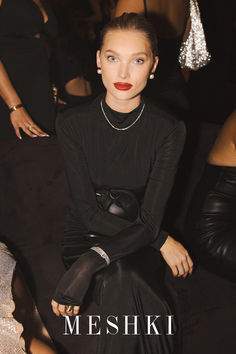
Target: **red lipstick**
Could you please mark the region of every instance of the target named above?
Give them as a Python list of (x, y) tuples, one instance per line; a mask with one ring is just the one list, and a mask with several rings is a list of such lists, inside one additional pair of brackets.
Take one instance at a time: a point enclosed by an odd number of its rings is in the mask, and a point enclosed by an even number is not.
[(129, 83), (119, 82), (115, 82), (117, 83), (114, 83), (115, 88), (119, 90), (125, 90), (123, 91), (127, 90), (131, 89), (131, 88), (133, 85)]

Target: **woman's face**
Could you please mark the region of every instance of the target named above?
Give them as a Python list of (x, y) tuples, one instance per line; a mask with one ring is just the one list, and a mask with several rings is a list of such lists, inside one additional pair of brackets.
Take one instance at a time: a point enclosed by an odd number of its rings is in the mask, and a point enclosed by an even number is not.
[(150, 46), (149, 41), (141, 31), (133, 30), (112, 30), (105, 35), (103, 45), (100, 51), (97, 52), (97, 65), (102, 71), (102, 80), (107, 92), (106, 99), (119, 100), (129, 100), (133, 98), (138, 97), (146, 85), (150, 73), (155, 71), (158, 63), (158, 57), (153, 58), (153, 55)]

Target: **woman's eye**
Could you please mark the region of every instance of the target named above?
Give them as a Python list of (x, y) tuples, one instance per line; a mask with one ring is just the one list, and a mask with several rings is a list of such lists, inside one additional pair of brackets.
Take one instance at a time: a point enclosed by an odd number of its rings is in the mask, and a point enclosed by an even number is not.
[(108, 61), (113, 62), (117, 61), (117, 58), (113, 56), (109, 56), (107, 57)]
[(135, 63), (140, 64), (141, 64), (145, 61), (143, 59), (139, 58), (137, 59), (135, 59)]

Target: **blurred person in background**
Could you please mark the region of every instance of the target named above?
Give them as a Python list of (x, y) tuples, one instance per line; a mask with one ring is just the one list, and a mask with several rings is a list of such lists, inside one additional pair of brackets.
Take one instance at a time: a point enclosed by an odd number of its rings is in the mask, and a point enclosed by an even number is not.
[(59, 31), (57, 37), (52, 43), (51, 60), (50, 58), (52, 78), (57, 89), (58, 98), (70, 105), (77, 105), (85, 102), (89, 100), (96, 89), (96, 85), (93, 79), (96, 71), (92, 64), (92, 55), (90, 47), (88, 44), (89, 40), (89, 34), (80, 30), (81, 23), (86, 25), (88, 23), (82, 16), (80, 21), (79, 12), (81, 14), (78, 8), (70, 2), (63, 0), (50, 0), (53, 9), (58, 22)]
[(55, 132), (55, 108), (49, 68), (49, 64), (45, 44), (45, 37), (55, 38), (57, 30), (56, 20), (46, 0), (33, 0), (29, 1), (25, 0), (0, 0), (0, 109), (1, 119), (0, 140), (12, 139), (17, 137), (21, 139), (23, 134), (32, 137), (44, 137), (51, 133)]
[(148, 88), (144, 93), (155, 102), (169, 111), (175, 113), (181, 119), (185, 118), (189, 108), (186, 83), (185, 83), (178, 60), (180, 48), (185, 32), (189, 30), (185, 27), (189, 16), (189, 0), (118, 0), (113, 16), (118, 16), (125, 12), (133, 12), (144, 15), (154, 26), (158, 38), (159, 52), (159, 63), (157, 71), (157, 79), (152, 81)]

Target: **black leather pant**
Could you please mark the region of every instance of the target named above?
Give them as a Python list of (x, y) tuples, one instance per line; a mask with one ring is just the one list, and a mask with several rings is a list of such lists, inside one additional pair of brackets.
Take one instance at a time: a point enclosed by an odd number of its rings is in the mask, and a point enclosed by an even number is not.
[(198, 260), (216, 273), (235, 281), (236, 279), (236, 167), (213, 166), (208, 164), (205, 169), (203, 176), (196, 190), (191, 203), (186, 221), (185, 237), (188, 245), (195, 255)]

